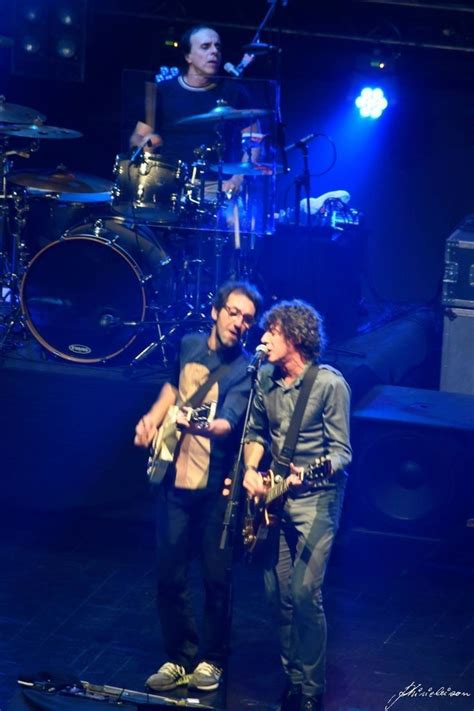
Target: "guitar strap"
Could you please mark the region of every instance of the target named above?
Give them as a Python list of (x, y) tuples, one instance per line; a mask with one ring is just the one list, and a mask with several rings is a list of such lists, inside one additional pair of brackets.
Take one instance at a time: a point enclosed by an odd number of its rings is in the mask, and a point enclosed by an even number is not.
[(276, 474), (285, 477), (289, 474), (289, 468), (292, 460), (304, 413), (311, 390), (319, 371), (318, 365), (314, 364), (309, 367), (304, 376), (289, 427), (286, 434), (281, 450), (274, 459), (273, 469)]
[(231, 368), (229, 363), (220, 364), (220, 365), (212, 371), (209, 374), (205, 382), (201, 384), (198, 389), (183, 405), (193, 409), (200, 405), (204, 399), (205, 395), (209, 392), (213, 385), (220, 380), (225, 373)]

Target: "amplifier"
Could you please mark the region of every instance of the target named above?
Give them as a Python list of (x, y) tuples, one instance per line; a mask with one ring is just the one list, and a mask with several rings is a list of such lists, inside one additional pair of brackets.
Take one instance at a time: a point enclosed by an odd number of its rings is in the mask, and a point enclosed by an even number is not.
[(449, 392), (469, 394), (474, 395), (474, 309), (451, 308), (444, 311), (440, 390)]
[(452, 306), (474, 308), (474, 215), (469, 215), (446, 241), (445, 254), (445, 264), (443, 280), (443, 294), (442, 301), (445, 306)]

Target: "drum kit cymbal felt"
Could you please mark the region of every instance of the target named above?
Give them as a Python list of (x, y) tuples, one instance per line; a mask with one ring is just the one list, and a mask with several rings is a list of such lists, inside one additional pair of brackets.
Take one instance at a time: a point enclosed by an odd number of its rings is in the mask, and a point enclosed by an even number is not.
[[(156, 350), (164, 363), (182, 324), (197, 327), (206, 323), (210, 296), (225, 276), (251, 277), (253, 265), (243, 245), (252, 244), (260, 232), (252, 213), (252, 196), (245, 183), (276, 175), (282, 168), (270, 162), (256, 164), (251, 161), (225, 163), (216, 147), (199, 147), (192, 165), (168, 162), (146, 150), (116, 157), (113, 182), (71, 170), (62, 164), (51, 170), (12, 170), (12, 158), (26, 158), (39, 149), (41, 140), (80, 139), (80, 131), (45, 124), (46, 117), (34, 109), (8, 102), (0, 95), (0, 350), (30, 333), (46, 352), (69, 362), (102, 364), (124, 355), (118, 362), (139, 363)], [(269, 112), (259, 109), (239, 110), (220, 102), (212, 111), (181, 119), (182, 124), (190, 127), (205, 125), (220, 127), (228, 122), (253, 121)], [(238, 197), (224, 194), (222, 184), (226, 175), (244, 175), (244, 187)], [(265, 139), (264, 134), (244, 133), (241, 146), (252, 157), (251, 147)], [(231, 261), (233, 272), (226, 269)]]

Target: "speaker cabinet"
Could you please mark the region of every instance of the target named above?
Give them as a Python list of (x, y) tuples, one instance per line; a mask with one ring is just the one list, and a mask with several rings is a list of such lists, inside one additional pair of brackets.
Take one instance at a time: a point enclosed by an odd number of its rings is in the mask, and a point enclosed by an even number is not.
[(464, 526), (468, 517), (474, 515), (472, 472), (474, 456), (474, 396), (392, 386), (376, 386), (365, 396), (354, 410), (352, 419), (354, 459), (349, 482), (346, 510), (348, 518), (357, 525), (373, 529), (419, 535), (437, 535), (447, 533), (455, 527)]
[(444, 311), (440, 390), (449, 392), (469, 394), (474, 395), (474, 309), (449, 308)]

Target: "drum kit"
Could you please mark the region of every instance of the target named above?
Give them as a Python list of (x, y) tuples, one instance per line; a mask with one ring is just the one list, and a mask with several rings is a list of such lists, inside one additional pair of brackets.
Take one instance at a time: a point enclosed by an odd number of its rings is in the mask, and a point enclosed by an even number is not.
[[(199, 146), (193, 164), (165, 162), (160, 156), (142, 150), (115, 158), (114, 182), (72, 171), (62, 164), (51, 170), (12, 171), (12, 157), (28, 157), (39, 148), (41, 140), (78, 139), (82, 134), (77, 131), (44, 124), (45, 117), (34, 109), (10, 103), (0, 96), (0, 320), (0, 350), (30, 333), (45, 351), (61, 359), (78, 363), (105, 363), (125, 353), (126, 362), (135, 365), (156, 350), (164, 364), (182, 331), (207, 325), (211, 297), (223, 277), (252, 277), (252, 252), (259, 237), (263, 232), (253, 207), (262, 202), (258, 193), (256, 199), (248, 187), (254, 180), (273, 177), (280, 169), (273, 163), (252, 163), (253, 149), (266, 138), (263, 134), (242, 133), (242, 146), (250, 160), (240, 163), (224, 163), (219, 139), (213, 147)], [(228, 121), (253, 120), (268, 112), (261, 110), (238, 110), (221, 103), (209, 112), (181, 120), (189, 126), (211, 124), (217, 127)], [(224, 175), (243, 175), (243, 189), (237, 197), (223, 193)], [(131, 361), (129, 347), (135, 342)]]

